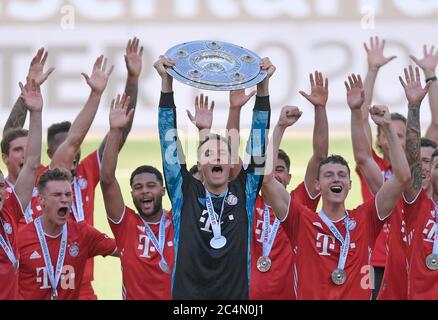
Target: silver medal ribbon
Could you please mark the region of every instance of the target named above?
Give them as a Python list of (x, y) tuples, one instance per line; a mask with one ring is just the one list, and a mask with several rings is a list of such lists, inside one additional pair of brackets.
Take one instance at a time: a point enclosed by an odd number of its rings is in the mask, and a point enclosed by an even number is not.
[(270, 224), (270, 213), (269, 208), (266, 204), (265, 206), (263, 216), (264, 221), (263, 228), (263, 237), (262, 241), (263, 247), (263, 256), (268, 257), (270, 253), (277, 233), (280, 225), (280, 221), (276, 218), (275, 219), (272, 228), (271, 232), (269, 232)]
[(322, 210), (318, 214), (323, 221), (337, 240), (341, 241), (341, 246), (340, 255), (337, 269), (344, 270), (349, 250), (350, 243), (349, 220), (348, 214), (344, 219), (344, 222), (346, 231), (345, 240), (339, 231), (330, 219), (326, 215)]
[(73, 183), (75, 198), (75, 202), (72, 206), (72, 209), (76, 222), (79, 222), (84, 221), (84, 217), (83, 202), (82, 198), (81, 189), (79, 185), (76, 175), (73, 179)]
[(206, 206), (209, 216), (213, 233), (215, 239), (217, 239), (221, 238), (221, 227), (220, 223), (222, 215), (224, 210), (225, 200), (228, 194), (228, 188), (225, 192), (224, 198), (222, 202), (222, 205), (220, 215), (217, 215), (217, 214), (214, 209), (213, 203), (211, 197), (211, 195), (207, 189), (205, 189), (206, 195)]
[[(26, 224), (28, 224), (32, 222), (33, 220), (31, 209), (32, 200), (32, 196), (31, 199), (29, 203), (26, 207), (24, 211), (24, 216)], [(9, 185), (13, 190), (15, 187), (15, 185), (10, 182), (6, 177), (5, 180)]]
[(143, 220), (144, 221), (146, 234), (151, 241), (158, 252), (160, 254), (162, 262), (167, 264), (165, 260), (164, 254), (165, 236), (165, 227), (166, 217), (164, 213), (164, 211), (160, 220), (159, 229), (159, 239), (158, 241), (155, 235), (151, 229), (148, 223)]
[(66, 253), (67, 241), (67, 224), (64, 224), (61, 239), (60, 247), (57, 260), (56, 269), (54, 272), (53, 267), (51, 259), (49, 250), (41, 222), (40, 217), (38, 217), (34, 222), (39, 240), (41, 247), (44, 259), (48, 276), (52, 289), (52, 298), (58, 296), (57, 291), (57, 286), (60, 279)]
[(0, 244), (1, 246), (5, 252), (8, 258), (11, 262), (13, 264), (14, 268), (17, 268), (18, 264), (18, 260), (16, 258), (11, 245), (4, 226), (3, 220), (0, 217), (0, 222), (2, 226), (5, 235), (5, 239), (0, 233)]
[(435, 204), (435, 229), (433, 245), (432, 254), (434, 255), (438, 255), (438, 205)]

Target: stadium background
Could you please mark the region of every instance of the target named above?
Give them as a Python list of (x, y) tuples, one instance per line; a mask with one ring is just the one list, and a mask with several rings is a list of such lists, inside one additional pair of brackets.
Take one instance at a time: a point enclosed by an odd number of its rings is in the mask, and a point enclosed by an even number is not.
[[(187, 41), (202, 39), (220, 40), (239, 44), (255, 51), (261, 56), (269, 56), (278, 69), (271, 81), (272, 125), (274, 125), (283, 104), (299, 105), (304, 114), (294, 128), (289, 129), (282, 147), (291, 155), (293, 176), (291, 188), (303, 180), (306, 165), (312, 150), (311, 140), (313, 121), (313, 108), (297, 92), (309, 89), (308, 74), (317, 68), (330, 78), (330, 95), (327, 109), (330, 128), (330, 152), (344, 155), (354, 167), (349, 134), (350, 113), (345, 101), (345, 90), (343, 83), (348, 73), (354, 72), (366, 75), (366, 56), (362, 45), (371, 35), (378, 35), (387, 40), (386, 55), (397, 55), (398, 59), (383, 68), (380, 72), (375, 91), (375, 103), (387, 103), (391, 110), (406, 114), (404, 95), (398, 79), (403, 67), (410, 63), (408, 54), (422, 55), (422, 44), (437, 45), (435, 35), (438, 25), (438, 0), (198, 0), (1, 0), (0, 5), (0, 127), (2, 129), (18, 93), (18, 81), (23, 81), (30, 61), (39, 47), (45, 47), (49, 52), (48, 67), (53, 66), (57, 68), (43, 87), (45, 105), (43, 117), (44, 128), (55, 122), (73, 119), (85, 101), (89, 90), (79, 72), (90, 72), (95, 59), (100, 54), (105, 54), (116, 67), (103, 98), (96, 118), (82, 149), (83, 156), (96, 149), (108, 128), (108, 109), (110, 100), (118, 93), (123, 91), (126, 73), (123, 57), (124, 48), (129, 38), (138, 36), (145, 48), (137, 111), (132, 133), (120, 155), (117, 174), (122, 186), (126, 203), (131, 204), (129, 176), (134, 168), (142, 164), (150, 164), (162, 168), (156, 126), (160, 81), (152, 66), (155, 59), (173, 45)], [(100, 299), (121, 299), (121, 280), (120, 263), (116, 258), (96, 258), (94, 289)], [(195, 129), (187, 120), (185, 109), (193, 107), (193, 97), (200, 91), (175, 82), (176, 100), (178, 107), (178, 123), (190, 164), (195, 163)], [(219, 130), (225, 126), (228, 94), (224, 92), (208, 92), (217, 101), (213, 128)], [(101, 193), (99, 187), (96, 192), (95, 226), (111, 235), (104, 211)], [(347, 202), (350, 208), (360, 202), (360, 190), (357, 176), (352, 174), (353, 187)], [(253, 101), (249, 101), (242, 117), (242, 128), (248, 128), (251, 120), (250, 111)], [(428, 104), (424, 103), (421, 115), (424, 130), (431, 119)], [(248, 130), (242, 130), (243, 143), (246, 139)], [(43, 145), (43, 164), (48, 162)], [(169, 209), (169, 201), (165, 196), (164, 206)]]

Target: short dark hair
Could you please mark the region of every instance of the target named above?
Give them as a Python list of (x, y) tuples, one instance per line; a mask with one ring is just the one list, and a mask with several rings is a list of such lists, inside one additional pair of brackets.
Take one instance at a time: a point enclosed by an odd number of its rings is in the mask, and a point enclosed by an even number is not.
[(197, 165), (193, 165), (190, 169), (189, 172), (191, 176), (192, 174), (192, 176), (199, 172), (198, 167)]
[(46, 186), (49, 181), (66, 181), (70, 183), (71, 183), (72, 179), (72, 175), (71, 174), (68, 170), (61, 168), (56, 168), (52, 169), (49, 169), (43, 173), (40, 177), (38, 181), (37, 187), (40, 194), (43, 192)]
[(68, 133), (68, 130), (69, 132), (71, 126), (71, 122), (67, 121), (63, 121), (65, 122), (56, 123), (51, 125), (47, 130), (47, 142), (49, 147), (51, 147), (53, 143), (55, 135), (59, 133)]
[(319, 179), (319, 177), (321, 169), (322, 166), (329, 163), (339, 164), (343, 165), (347, 167), (348, 174), (350, 177), (350, 169), (348, 163), (342, 156), (334, 154), (329, 156), (320, 162), (317, 173), (317, 179)]
[(130, 186), (132, 187), (134, 177), (137, 175), (144, 173), (149, 173), (154, 174), (162, 186), (164, 185), (163, 177), (160, 171), (154, 167), (152, 166), (146, 165), (142, 165), (144, 166), (137, 167), (132, 173), (130, 179)]
[(1, 150), (2, 154), (4, 154), (8, 155), (10, 150), (10, 145), (12, 141), (18, 138), (25, 137), (29, 136), (28, 135), (28, 130), (20, 128), (12, 128), (14, 129), (7, 130), (3, 137), (1, 141)]
[[(204, 144), (211, 140), (218, 140), (223, 142), (227, 145), (229, 153), (231, 154), (231, 145), (230, 141), (226, 138), (218, 134), (214, 133), (210, 133), (205, 137), (203, 141), (201, 141), (198, 147), (198, 152)], [(199, 156), (199, 153), (198, 154)]]
[(286, 152), (284, 150), (280, 149), (279, 148), (278, 155), (278, 159), (282, 160), (286, 163), (285, 164), (288, 171), (289, 173), (290, 169), (290, 159)]
[(437, 143), (430, 139), (422, 137), (420, 141), (421, 141), (421, 147), (430, 147), (434, 149), (438, 148), (437, 147)]

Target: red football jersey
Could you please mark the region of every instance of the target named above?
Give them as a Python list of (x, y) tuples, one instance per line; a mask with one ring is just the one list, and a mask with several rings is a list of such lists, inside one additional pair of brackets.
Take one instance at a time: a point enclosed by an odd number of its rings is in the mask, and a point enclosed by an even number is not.
[(403, 203), (400, 201), (394, 209), (388, 220), (389, 235), (387, 249), (388, 250), (386, 264), (381, 286), (377, 299), (380, 300), (406, 300), (408, 297), (408, 271), (407, 248), (407, 232), (402, 209)]
[[(171, 300), (171, 276), (174, 264), (174, 242), (173, 234), (174, 230), (171, 215), (166, 214), (164, 256), (171, 273), (166, 273), (161, 270), (159, 266), (161, 256), (154, 246), (152, 242), (146, 234), (144, 220), (131, 209), (125, 206), (125, 210), (121, 219), (117, 224), (109, 219), (110, 225), (116, 240), (118, 250), (120, 255), (122, 270), (123, 286), (122, 291), (124, 299), (131, 300)], [(159, 228), (159, 223), (153, 224), (148, 224), (158, 240)]]
[[(371, 260), (371, 265), (379, 267), (385, 267), (387, 255), (387, 249), (389, 238), (389, 229), (386, 224), (382, 229), (382, 230), (377, 239), (372, 253)], [(382, 175), (386, 180), (392, 172), (392, 168), (390, 163), (386, 161), (378, 155), (372, 149), (372, 155), (374, 160), (378, 166), (382, 173)], [(361, 190), (364, 203), (365, 202), (375, 197), (374, 196), (367, 186), (366, 180), (357, 167), (356, 166), (356, 171), (359, 176), (361, 184)]]
[[(65, 258), (61, 277), (57, 287), (58, 295), (58, 299), (78, 299), (86, 263), (89, 258), (99, 255), (106, 256), (112, 254), (116, 249), (116, 245), (115, 241), (92, 227), (85, 222), (76, 223), (70, 220), (67, 223), (67, 245)], [(51, 299), (51, 286), (47, 272), (43, 254), (34, 223), (27, 225), (20, 233), (18, 238), (20, 257), (21, 255), (19, 275), (19, 292), (22, 299), (39, 300)], [(55, 237), (45, 236), (50, 253), (52, 264), (55, 268), (57, 262), (61, 239), (61, 235)]]
[(404, 202), (404, 211), (409, 237), (412, 237), (411, 245), (408, 256), (409, 261), (408, 282), (408, 299), (416, 299), (438, 300), (438, 271), (433, 271), (427, 268), (426, 263), (426, 257), (432, 253), (436, 225), (435, 208), (434, 202), (429, 198), (424, 190), (421, 190), (419, 194), (412, 203)]
[[(341, 244), (333, 235), (318, 214), (297, 202), (291, 199), (288, 215), (282, 225), (291, 243), (296, 243), (298, 250), (296, 254), (296, 267), (297, 299), (313, 300), (326, 299), (330, 300), (345, 299), (371, 299), (371, 285), (369, 259), (370, 252), (378, 235), (384, 223), (378, 217), (374, 199), (367, 202), (352, 210), (347, 211), (350, 219), (350, 234), (351, 240), (345, 268), (347, 276), (346, 282), (342, 285), (335, 285), (331, 279), (332, 272), (337, 269)], [(343, 219), (333, 223), (345, 239), (346, 230)]]
[[(263, 216), (265, 204), (262, 197), (258, 196), (256, 200), (254, 214), (252, 229), (251, 254), (250, 300), (292, 300), (296, 299), (294, 284), (294, 280), (293, 259), (294, 261), (293, 249), (281, 225), (276, 235), (269, 257), (272, 263), (270, 270), (264, 274), (257, 269), (257, 261), (263, 254)], [(320, 195), (312, 199), (307, 190), (304, 182), (291, 192), (291, 198), (312, 210), (316, 211), (319, 201)], [(270, 210), (270, 232), (275, 219), (275, 215), (271, 207)]]
[[(21, 205), (14, 192), (10, 191), (8, 198), (4, 202), (3, 207), (0, 213), (4, 226), (4, 231), (0, 224), (0, 233), (6, 242), (8, 238), (16, 259), (19, 260), (19, 255), (17, 243), (18, 229), (18, 221), (22, 218), (23, 213)], [(0, 300), (14, 300), (19, 299), (18, 290), (18, 272), (14, 267), (2, 247), (0, 247)]]

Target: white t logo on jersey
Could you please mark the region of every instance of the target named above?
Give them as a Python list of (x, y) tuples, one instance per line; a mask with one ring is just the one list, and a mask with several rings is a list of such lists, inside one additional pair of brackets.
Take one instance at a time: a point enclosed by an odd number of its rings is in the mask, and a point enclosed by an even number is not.
[(423, 229), (423, 233), (426, 237), (427, 238), (423, 239), (424, 241), (433, 243), (434, 240), (433, 240), (435, 232), (435, 221), (430, 219), (429, 219), (426, 224), (425, 228)]
[[(73, 290), (75, 289), (75, 271), (73, 266), (69, 265), (64, 265), (62, 269), (61, 274), (59, 285), (64, 290), (70, 289)], [(51, 288), (46, 267), (42, 267), (40, 268), (36, 268), (36, 282), (42, 284), (39, 289), (49, 289)]]
[[(334, 250), (335, 246), (335, 238), (332, 236), (318, 232), (316, 239), (317, 240), (316, 244), (316, 248), (322, 248), (322, 250), (323, 251), (319, 252), (319, 255), (329, 256), (332, 254), (328, 253), (328, 248), (331, 248), (329, 249)], [(319, 240), (322, 238), (322, 241)]]
[(199, 228), (203, 231), (205, 231), (211, 233), (212, 231), (210, 227), (211, 226), (211, 222), (209, 217), (208, 212), (207, 210), (203, 210), (203, 211), (199, 220), (203, 225), (203, 227)]
[(151, 252), (155, 252), (156, 250), (152, 243), (147, 235), (143, 234), (140, 234), (139, 237), (139, 241), (138, 250), (142, 251), (142, 252), (139, 257), (150, 258), (152, 257), (148, 254)]

